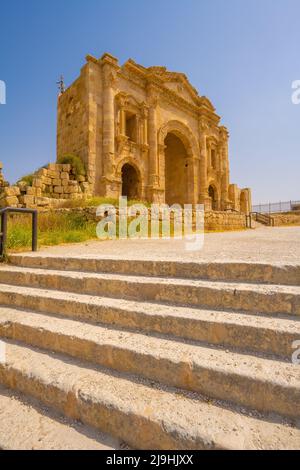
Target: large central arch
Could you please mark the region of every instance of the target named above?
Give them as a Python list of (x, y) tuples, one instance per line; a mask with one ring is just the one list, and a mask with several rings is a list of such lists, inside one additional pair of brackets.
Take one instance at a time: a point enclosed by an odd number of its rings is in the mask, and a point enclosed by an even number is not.
[(195, 172), (196, 159), (199, 154), (199, 148), (196, 139), (190, 129), (184, 124), (179, 121), (173, 120), (163, 126), (158, 133), (158, 143), (161, 150), (159, 158), (163, 158), (164, 162), (165, 194), (165, 200), (168, 205), (177, 204), (195, 203), (197, 196), (195, 193), (196, 189), (195, 180), (194, 176)]
[(188, 155), (185, 147), (181, 139), (171, 132), (167, 134), (164, 142), (165, 146), (165, 202), (169, 205), (178, 204), (183, 205), (189, 202), (188, 199)]

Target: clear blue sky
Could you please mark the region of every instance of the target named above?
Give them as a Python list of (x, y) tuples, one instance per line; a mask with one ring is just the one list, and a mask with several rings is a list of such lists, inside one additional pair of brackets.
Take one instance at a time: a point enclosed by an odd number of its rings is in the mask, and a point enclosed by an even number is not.
[(7, 105), (0, 105), (0, 160), (4, 162), (4, 173), (11, 182), (42, 165), (55, 159), (56, 121), (56, 81), (63, 72), (66, 84), (70, 84), (77, 76), (87, 53), (99, 57), (106, 51), (118, 57), (121, 64), (130, 57), (145, 66), (164, 65), (171, 70), (184, 72), (201, 94), (209, 97), (222, 117), (222, 121), (230, 130), (231, 181), (243, 186), (252, 186), (254, 202), (300, 199), (300, 106), (291, 103), (292, 81), (300, 78), (300, 0), (59, 0), (2, 0), (0, 6), (0, 80), (5, 80), (7, 87)]

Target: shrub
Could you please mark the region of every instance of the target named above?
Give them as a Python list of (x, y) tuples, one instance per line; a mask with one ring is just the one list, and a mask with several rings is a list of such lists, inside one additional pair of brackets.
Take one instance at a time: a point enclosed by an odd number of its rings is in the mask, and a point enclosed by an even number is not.
[(33, 173), (26, 175), (19, 179), (18, 182), (19, 182), (23, 181), (27, 183), (28, 186), (32, 186), (34, 175)]
[(70, 164), (74, 172), (76, 177), (81, 176), (85, 176), (86, 174), (85, 166), (80, 157), (79, 157), (75, 155), (69, 154), (58, 158), (57, 163), (62, 164)]
[(20, 178), (17, 182), (18, 183), (22, 181), (26, 182), (28, 186), (32, 186), (33, 180), (34, 177), (37, 172), (38, 171), (43, 168), (47, 168), (48, 166), (48, 164), (45, 164), (36, 171), (36, 172), (28, 174)]

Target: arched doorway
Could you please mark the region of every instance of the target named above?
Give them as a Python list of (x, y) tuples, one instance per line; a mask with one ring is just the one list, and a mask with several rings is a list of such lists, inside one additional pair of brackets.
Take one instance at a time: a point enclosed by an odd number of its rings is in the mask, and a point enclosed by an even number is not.
[(211, 198), (211, 207), (213, 211), (218, 210), (218, 200), (217, 191), (214, 187), (213, 185), (210, 185), (208, 189), (208, 193), (210, 198)]
[(187, 151), (181, 139), (176, 135), (171, 132), (167, 134), (164, 142), (165, 146), (165, 201), (167, 205), (180, 204), (182, 205), (188, 203), (188, 186), (187, 182), (188, 168)]
[(136, 169), (131, 165), (127, 163), (123, 165), (121, 173), (122, 183), (122, 196), (127, 196), (128, 199), (138, 199), (140, 195), (140, 183), (138, 174)]

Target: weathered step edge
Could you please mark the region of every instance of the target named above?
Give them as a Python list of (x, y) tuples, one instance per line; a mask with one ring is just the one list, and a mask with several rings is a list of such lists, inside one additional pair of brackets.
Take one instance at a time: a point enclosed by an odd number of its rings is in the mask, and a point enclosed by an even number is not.
[(213, 281), (229, 281), (294, 285), (300, 285), (300, 265), (287, 264), (287, 265), (259, 263), (231, 262), (214, 262), (210, 263), (202, 262), (162, 261), (140, 260), (85, 258), (75, 257), (37, 256), (18, 254), (14, 254), (9, 257), (11, 263), (18, 266), (70, 271), (74, 270), (98, 273), (132, 274), (133, 275), (181, 278), (192, 279), (207, 279)]
[(126, 444), (119, 441), (77, 421), (66, 419), (66, 417), (43, 406), (37, 401), (0, 385), (0, 450), (18, 450), (121, 450), (126, 448)]
[[(65, 362), (63, 356), (48, 357), (35, 350), (31, 350), (27, 365), (12, 364), (6, 365), (0, 364), (0, 382), (6, 386), (33, 397), (63, 413), (70, 418), (78, 420), (126, 442), (133, 448), (148, 449), (180, 450), (207, 449), (278, 449), (299, 449), (300, 431), (282, 424), (277, 424), (246, 416), (201, 402), (193, 404), (191, 400), (180, 395), (176, 396), (162, 390), (155, 391), (150, 388), (145, 393), (145, 385), (140, 384), (130, 385), (130, 395), (132, 399), (129, 403), (127, 395), (124, 399), (122, 392), (128, 395), (128, 385), (121, 379), (121, 384), (117, 385), (119, 378), (113, 377), (114, 387), (121, 394), (118, 398), (114, 393), (104, 396), (101, 392), (101, 377), (94, 379), (87, 374), (80, 378), (78, 374), (82, 373), (81, 363), (77, 363), (76, 370), (72, 370), (75, 363)], [(158, 404), (170, 407), (173, 412), (171, 417), (166, 407), (163, 412)], [(187, 406), (193, 409), (189, 420), (186, 416)], [(37, 362), (41, 366), (41, 370), (35, 367), (27, 367)], [(174, 417), (174, 412), (178, 407), (180, 414)], [(60, 373), (61, 364), (65, 371), (64, 375)], [(141, 402), (136, 401), (141, 397)]]
[(202, 281), (188, 281), (157, 278), (129, 278), (125, 276), (108, 275), (53, 271), (12, 267), (0, 268), (0, 283), (46, 288), (79, 293), (137, 300), (163, 302), (179, 305), (185, 305), (208, 308), (245, 311), (253, 313), (258, 312), (272, 314), (285, 314), (300, 315), (300, 291), (298, 287), (268, 286), (258, 286), (247, 284), (213, 283)]
[[(237, 362), (236, 369), (232, 366), (222, 367), (216, 359), (212, 359), (211, 364), (198, 358), (185, 357), (180, 354), (177, 358), (160, 352), (159, 356), (146, 350), (141, 352), (137, 346), (128, 347), (120, 341), (120, 345), (116, 346), (115, 342), (99, 342), (72, 334), (62, 333), (54, 328), (50, 329), (39, 325), (35, 328), (20, 321), (0, 323), (0, 337), (18, 341), (38, 348), (63, 354), (121, 372), (137, 375), (170, 386), (199, 393), (213, 398), (227, 401), (266, 413), (272, 412), (293, 418), (300, 418), (300, 386), (292, 385), (282, 379), (253, 376), (253, 371), (246, 369), (241, 373), (238, 366), (242, 358), (236, 354)], [(222, 351), (220, 355), (226, 362), (226, 352)], [(270, 360), (270, 369), (273, 364)]]
[[(1, 284), (0, 289), (0, 304), (8, 307), (12, 306), (24, 308), (43, 313), (52, 314), (87, 322), (106, 324), (132, 330), (142, 330), (149, 333), (157, 333), (195, 341), (200, 341), (222, 346), (242, 349), (259, 353), (272, 354), (288, 359), (294, 351), (292, 347), (293, 342), (299, 338), (300, 333), (288, 330), (278, 331), (272, 324), (273, 319), (266, 318), (271, 326), (252, 325), (247, 323), (250, 315), (225, 312), (214, 312), (192, 309), (147, 303), (141, 303), (117, 299), (93, 297), (82, 294), (71, 294), (58, 291), (49, 291), (36, 288), (22, 288)], [(243, 321), (237, 321), (238, 316), (244, 317)]]

